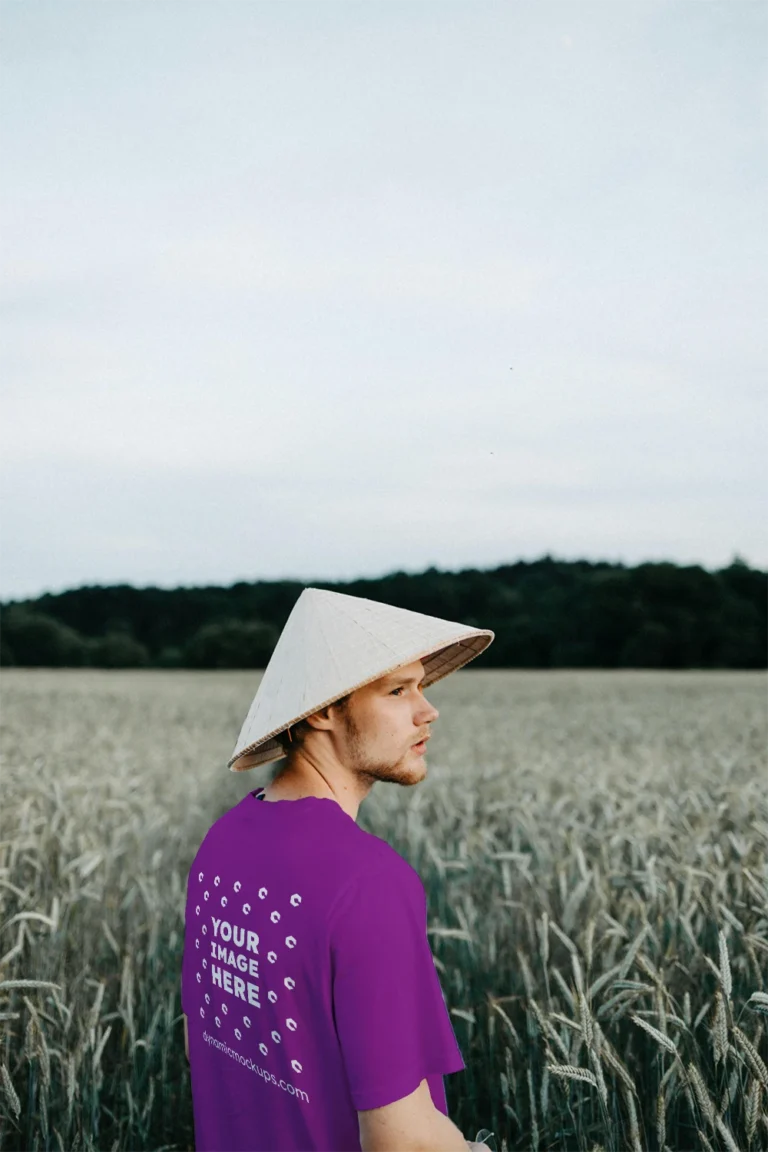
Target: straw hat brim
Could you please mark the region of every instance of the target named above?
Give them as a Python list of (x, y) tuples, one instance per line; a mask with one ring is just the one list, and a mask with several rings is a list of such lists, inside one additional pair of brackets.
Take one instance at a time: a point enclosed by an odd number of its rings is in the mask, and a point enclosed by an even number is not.
[(481, 654), (494, 639), (495, 632), (485, 629), (479, 629), (474, 632), (464, 634), (461, 639), (446, 645), (444, 641), (432, 647), (420, 651), (346, 688), (281, 725), (231, 758), (227, 765), (232, 772), (242, 772), (284, 757), (286, 754), (274, 737), (300, 721), (330, 705), (353, 692), (418, 660), (423, 660), (425, 673), (423, 684), (427, 687), (459, 669)]

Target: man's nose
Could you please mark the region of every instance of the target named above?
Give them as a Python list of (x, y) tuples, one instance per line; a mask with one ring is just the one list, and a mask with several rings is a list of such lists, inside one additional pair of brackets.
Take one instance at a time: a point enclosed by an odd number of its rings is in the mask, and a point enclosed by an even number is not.
[(431, 704), (425, 700), (423, 702), (426, 707), (426, 713), (421, 720), (421, 723), (433, 723), (439, 716), (439, 711)]

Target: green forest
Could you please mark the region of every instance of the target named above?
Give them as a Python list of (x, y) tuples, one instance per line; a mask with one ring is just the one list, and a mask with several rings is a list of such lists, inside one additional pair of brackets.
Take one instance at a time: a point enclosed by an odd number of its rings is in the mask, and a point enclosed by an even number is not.
[(136, 588), (130, 585), (89, 586), (0, 605), (0, 662), (3, 666), (54, 667), (229, 669), (264, 668), (295, 601), (306, 585), (386, 602), (409, 610), (494, 630), (496, 638), (479, 663), (488, 668), (572, 668), (765, 669), (768, 665), (768, 573), (750, 567), (737, 556), (728, 567), (713, 571), (666, 562), (644, 563), (633, 567), (602, 562), (564, 561), (547, 556), (484, 570), (441, 571), (434, 567), (416, 575), (398, 571), (386, 576), (342, 582), (259, 581), (234, 583), (228, 587)]

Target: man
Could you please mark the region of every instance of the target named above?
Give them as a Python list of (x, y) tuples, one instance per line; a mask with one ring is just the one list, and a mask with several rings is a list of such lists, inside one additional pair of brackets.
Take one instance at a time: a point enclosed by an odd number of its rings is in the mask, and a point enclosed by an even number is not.
[(356, 826), (358, 807), (377, 780), (413, 787), (427, 776), (425, 752), (438, 711), (424, 697), (424, 688), (468, 663), (492, 642), (494, 633), (348, 595), (308, 588), (298, 598), (261, 680), (228, 766), (238, 772), (284, 757), (284, 765), (266, 788), (256, 788), (211, 827), (195, 857), (188, 880), (182, 988), (186, 1048), (190, 1062), (197, 1151), (465, 1152), (468, 1143), (447, 1115), (443, 1076), (464, 1069), (428, 941), (425, 892), (418, 874), (390, 845)]

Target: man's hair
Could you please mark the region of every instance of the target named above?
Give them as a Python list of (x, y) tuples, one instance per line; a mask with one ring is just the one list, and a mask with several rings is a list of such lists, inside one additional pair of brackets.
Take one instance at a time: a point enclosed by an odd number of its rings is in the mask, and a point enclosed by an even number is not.
[[(274, 738), (281, 748), (284, 754), (288, 754), (302, 744), (307, 734), (312, 730), (312, 726), (305, 719), (297, 722), (288, 729), (277, 734)], [(333, 702), (333, 706), (341, 711), (345, 711), (352, 694), (350, 693)], [(288, 732), (290, 732), (292, 739), (289, 739)]]

